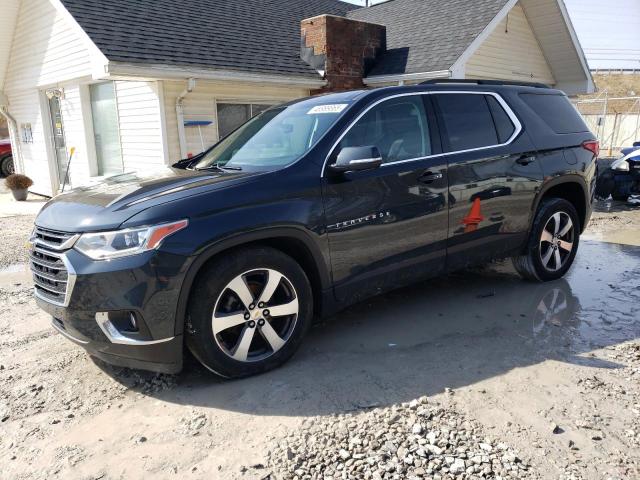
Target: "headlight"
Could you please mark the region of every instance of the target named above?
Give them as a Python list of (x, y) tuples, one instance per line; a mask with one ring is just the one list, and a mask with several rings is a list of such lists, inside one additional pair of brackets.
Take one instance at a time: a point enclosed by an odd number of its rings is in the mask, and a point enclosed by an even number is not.
[(126, 229), (109, 232), (83, 233), (74, 246), (75, 249), (95, 260), (104, 260), (137, 254), (158, 248), (164, 239), (170, 235), (184, 228), (189, 224), (187, 219), (176, 222), (154, 226)]
[(611, 165), (611, 169), (617, 171), (624, 171), (628, 172), (629, 170), (629, 163), (626, 159), (626, 157), (614, 161)]

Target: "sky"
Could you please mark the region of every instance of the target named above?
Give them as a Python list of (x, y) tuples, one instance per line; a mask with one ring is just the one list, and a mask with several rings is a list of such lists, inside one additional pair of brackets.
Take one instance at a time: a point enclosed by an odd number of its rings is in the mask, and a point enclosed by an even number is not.
[[(564, 0), (573, 25), (586, 56), (591, 69), (640, 69), (640, 0)], [(345, 0), (350, 3), (364, 5), (365, 0)], [(380, 3), (380, 0), (372, 0), (371, 4)]]

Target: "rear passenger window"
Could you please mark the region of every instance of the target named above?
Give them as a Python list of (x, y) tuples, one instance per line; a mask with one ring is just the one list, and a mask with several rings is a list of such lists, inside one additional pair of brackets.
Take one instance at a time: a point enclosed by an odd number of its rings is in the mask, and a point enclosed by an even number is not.
[(506, 143), (515, 131), (515, 127), (507, 113), (494, 96), (487, 96), (486, 97), (493, 119), (498, 136), (499, 143)]
[(435, 97), (442, 115), (451, 152), (495, 145), (499, 143), (493, 119), (485, 95), (473, 94), (436, 94)]
[(564, 95), (527, 94), (523, 93), (519, 96), (530, 108), (548, 124), (555, 133), (562, 134), (586, 132), (589, 130), (579, 113)]

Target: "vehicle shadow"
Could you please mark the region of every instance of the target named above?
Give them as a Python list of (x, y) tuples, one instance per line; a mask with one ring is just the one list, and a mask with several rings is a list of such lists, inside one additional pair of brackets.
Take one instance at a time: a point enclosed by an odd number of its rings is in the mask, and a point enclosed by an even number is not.
[[(542, 284), (524, 282), (515, 273), (508, 262), (462, 272), (394, 291), (354, 306), (312, 329), (298, 354), (280, 369), (258, 376), (234, 381), (223, 381), (191, 362), (178, 377), (176, 387), (149, 394), (167, 402), (204, 406), (261, 415), (305, 415), (331, 414), (407, 401), (423, 395), (433, 395), (445, 389), (471, 385), (521, 367), (537, 364), (550, 359), (601, 368), (617, 368), (616, 364), (594, 359), (582, 354), (598, 348), (639, 337), (640, 326), (636, 320), (640, 315), (640, 248), (596, 242), (582, 242), (576, 264), (566, 279)], [(122, 375), (110, 370), (115, 379)]]

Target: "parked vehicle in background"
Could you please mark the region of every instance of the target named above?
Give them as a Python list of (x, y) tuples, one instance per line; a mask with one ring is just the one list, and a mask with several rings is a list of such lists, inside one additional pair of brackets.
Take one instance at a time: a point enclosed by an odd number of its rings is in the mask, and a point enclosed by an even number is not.
[(5, 177), (14, 173), (15, 171), (13, 161), (11, 143), (9, 139), (0, 139), (0, 174)]
[(621, 153), (624, 157), (634, 151), (640, 150), (640, 141), (635, 141), (631, 147), (621, 148)]
[(615, 200), (624, 201), (635, 195), (640, 195), (640, 143), (636, 142), (632, 148), (622, 149), (621, 154), (617, 159), (611, 160), (604, 160), (599, 162), (599, 170), (596, 193), (598, 197), (606, 199), (610, 196)]
[(594, 196), (598, 142), (562, 92), (540, 85), (517, 85), (494, 81), (438, 81), (415, 86), (382, 88), (312, 97), (269, 109), (241, 126), (204, 153), (149, 179), (127, 174), (108, 179), (102, 184), (76, 189), (50, 200), (38, 215), (32, 238), (31, 265), (38, 305), (52, 315), (54, 328), (101, 359), (120, 365), (170, 372), (182, 369), (183, 344), (211, 371), (228, 378), (264, 372), (285, 362), (300, 345), (314, 318), (325, 316), (372, 295), (453, 270), (501, 258), (513, 257), (516, 269), (528, 280), (545, 281), (562, 278), (575, 259), (580, 235), (589, 220)]

